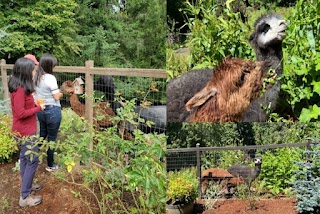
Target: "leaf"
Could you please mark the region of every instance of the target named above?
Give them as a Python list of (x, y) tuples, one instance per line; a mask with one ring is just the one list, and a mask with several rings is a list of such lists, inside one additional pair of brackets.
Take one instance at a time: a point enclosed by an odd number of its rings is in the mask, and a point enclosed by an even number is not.
[(320, 82), (315, 82), (315, 81), (311, 83), (314, 87), (313, 86), (313, 91), (319, 94), (320, 96)]
[(308, 69), (305, 67), (300, 67), (300, 69), (295, 69), (295, 73), (300, 76), (303, 75), (309, 74), (308, 73)]
[(31, 150), (27, 150), (25, 153), (25, 155), (29, 155), (33, 152)]
[(314, 55), (315, 53), (316, 55), (315, 45), (315, 41), (314, 36), (312, 30), (308, 30), (310, 31), (307, 31), (307, 38), (311, 49)]
[(309, 109), (303, 108), (300, 115), (299, 120), (301, 122), (310, 122), (311, 119), (317, 119), (320, 114), (320, 107), (318, 107), (315, 103), (314, 105), (309, 107)]

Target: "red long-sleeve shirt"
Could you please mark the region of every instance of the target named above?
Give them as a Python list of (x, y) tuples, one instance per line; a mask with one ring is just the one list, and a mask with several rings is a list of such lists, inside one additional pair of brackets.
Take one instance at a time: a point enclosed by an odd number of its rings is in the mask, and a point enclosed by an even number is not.
[(34, 99), (32, 95), (26, 95), (23, 88), (19, 87), (16, 91), (10, 94), (13, 119), (12, 131), (14, 132), (18, 132), (21, 136), (25, 136), (33, 134), (35, 134), (37, 130), (36, 117), (36, 112), (40, 112), (41, 108), (40, 106), (35, 106)]

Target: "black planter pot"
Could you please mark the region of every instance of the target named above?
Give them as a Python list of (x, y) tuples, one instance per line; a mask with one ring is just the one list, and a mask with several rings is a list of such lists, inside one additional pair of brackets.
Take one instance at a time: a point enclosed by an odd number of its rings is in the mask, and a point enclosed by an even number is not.
[(170, 204), (166, 204), (166, 210), (167, 214), (192, 214), (194, 206), (194, 202), (191, 202), (187, 204), (178, 204), (174, 205)]

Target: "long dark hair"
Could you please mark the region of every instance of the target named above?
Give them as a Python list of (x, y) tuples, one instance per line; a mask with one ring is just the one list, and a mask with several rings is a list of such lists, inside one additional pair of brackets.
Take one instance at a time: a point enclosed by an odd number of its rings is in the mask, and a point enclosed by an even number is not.
[(40, 81), (41, 76), (45, 74), (46, 73), (51, 74), (53, 73), (53, 69), (56, 65), (57, 64), (57, 60), (53, 55), (49, 54), (44, 54), (40, 59), (39, 66), (34, 79), (35, 83), (35, 84), (37, 87)]
[(28, 95), (34, 92), (34, 85), (32, 77), (32, 71), (34, 70), (35, 66), (34, 62), (31, 60), (27, 58), (22, 57), (22, 58), (17, 59), (14, 65), (13, 69), (12, 76), (10, 79), (8, 84), (10, 93), (15, 92), (19, 87), (23, 87), (26, 94)]

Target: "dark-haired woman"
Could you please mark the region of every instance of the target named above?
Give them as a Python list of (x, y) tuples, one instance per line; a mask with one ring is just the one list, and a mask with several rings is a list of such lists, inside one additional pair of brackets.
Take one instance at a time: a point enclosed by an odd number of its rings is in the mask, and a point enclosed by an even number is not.
[(32, 182), (39, 163), (37, 155), (30, 156), (25, 154), (29, 146), (35, 153), (40, 152), (36, 142), (37, 140), (36, 133), (37, 129), (36, 118), (36, 113), (46, 109), (44, 105), (36, 106), (32, 94), (34, 91), (33, 74), (36, 66), (32, 60), (25, 58), (19, 58), (15, 63), (13, 69), (12, 76), (9, 81), (9, 88), (13, 120), (12, 130), (19, 143), (20, 149), (19, 160), (20, 158), (20, 173), (22, 182), (21, 191), (21, 196), (19, 200), (19, 205), (23, 207), (26, 206), (34, 206), (40, 204), (42, 200), (42, 196), (36, 196), (31, 194), (32, 190)]
[[(50, 54), (45, 54), (40, 58), (39, 67), (36, 74), (34, 79), (35, 83), (36, 97), (39, 98), (44, 99), (45, 105), (46, 107), (44, 111), (37, 113), (38, 120), (40, 125), (40, 135), (43, 139), (47, 139), (48, 142), (56, 141), (62, 117), (61, 114), (61, 107), (59, 99), (63, 96), (59, 89), (56, 78), (53, 74), (53, 68), (56, 66), (57, 62), (56, 58)], [(47, 152), (47, 165), (46, 170), (50, 172), (57, 170), (60, 167), (54, 163), (54, 155), (55, 149), (49, 148)]]

